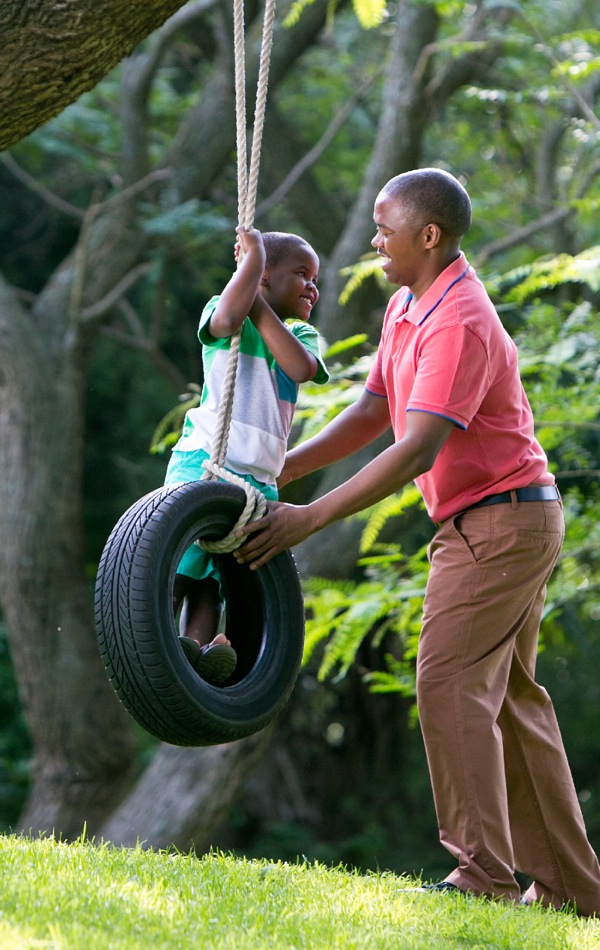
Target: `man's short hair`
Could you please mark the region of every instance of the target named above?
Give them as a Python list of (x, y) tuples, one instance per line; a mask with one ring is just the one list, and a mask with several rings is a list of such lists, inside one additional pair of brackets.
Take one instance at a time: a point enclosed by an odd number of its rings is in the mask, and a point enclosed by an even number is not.
[(266, 266), (275, 266), (292, 253), (294, 249), (301, 247), (312, 250), (311, 246), (306, 240), (295, 234), (285, 232), (273, 231), (262, 233), (266, 255)]
[(406, 172), (396, 176), (386, 183), (382, 191), (396, 199), (400, 200), (405, 207), (409, 215), (419, 222), (419, 226), (423, 227), (429, 223), (436, 223), (446, 235), (459, 238), (468, 232), (471, 222), (471, 202), (467, 191), (455, 177), (446, 171), (435, 168), (424, 168)]

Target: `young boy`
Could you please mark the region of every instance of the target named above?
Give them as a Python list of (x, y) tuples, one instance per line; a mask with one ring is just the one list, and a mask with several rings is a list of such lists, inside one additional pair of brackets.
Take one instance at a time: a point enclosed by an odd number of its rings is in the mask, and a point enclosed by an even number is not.
[[(198, 333), (203, 349), (204, 382), (200, 406), (187, 412), (180, 441), (175, 445), (165, 478), (165, 485), (202, 479), (213, 442), (224, 375), (228, 361), (231, 337), (242, 327), (233, 408), (225, 467), (254, 485), (270, 500), (277, 500), (276, 480), (283, 466), (299, 385), (303, 381), (327, 382), (328, 374), (320, 355), (318, 332), (307, 324), (319, 294), (316, 286), (320, 261), (312, 247), (296, 234), (237, 229), (236, 258), (242, 255), (240, 264), (220, 296), (212, 297), (202, 313)], [(180, 643), (193, 668), (207, 681), (218, 685), (234, 673), (237, 657), (227, 637), (218, 631), (222, 608), (219, 573), (214, 558), (194, 544), (184, 554), (178, 566), (173, 593), (175, 614), (181, 606)], [(291, 325), (283, 322), (289, 318), (297, 318)]]

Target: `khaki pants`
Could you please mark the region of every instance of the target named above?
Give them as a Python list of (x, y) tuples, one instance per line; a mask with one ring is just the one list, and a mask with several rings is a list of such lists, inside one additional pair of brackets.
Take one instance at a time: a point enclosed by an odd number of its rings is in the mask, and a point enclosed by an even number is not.
[(559, 502), (517, 502), (514, 494), (512, 503), (469, 510), (441, 524), (429, 548), (431, 570), (426, 594), (417, 668), (418, 708), (429, 766), (442, 845), (458, 860), (458, 868), (445, 878), (464, 890), (517, 901), (521, 896), (514, 869), (534, 879), (525, 899), (558, 905), (570, 901), (582, 915), (600, 914), (600, 866), (586, 836), (583, 820), (552, 703), (545, 689), (535, 682), (537, 643), (547, 584), (565, 536), (562, 507)]

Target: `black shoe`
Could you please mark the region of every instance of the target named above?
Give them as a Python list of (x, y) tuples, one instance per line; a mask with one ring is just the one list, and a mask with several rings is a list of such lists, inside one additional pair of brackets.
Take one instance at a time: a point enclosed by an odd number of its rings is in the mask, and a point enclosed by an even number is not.
[(442, 881), (434, 884), (426, 884), (417, 889), (420, 892), (429, 893), (452, 892), (464, 894), (465, 892), (463, 891), (457, 886), (447, 881)]
[(189, 663), (202, 679), (212, 685), (222, 685), (233, 673), (237, 664), (237, 655), (235, 651), (230, 645), (222, 643), (200, 646), (197, 641), (187, 637), (179, 637), (180, 644)]

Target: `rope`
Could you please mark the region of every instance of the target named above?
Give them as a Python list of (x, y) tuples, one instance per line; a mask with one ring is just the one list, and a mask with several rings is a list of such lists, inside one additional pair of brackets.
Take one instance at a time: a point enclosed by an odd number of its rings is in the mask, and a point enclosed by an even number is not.
[[(234, 38), (238, 203), (239, 225), (249, 231), (253, 226), (268, 84), (268, 78), (275, 17), (275, 0), (266, 0), (265, 6), (257, 88), (250, 165), (248, 170), (246, 138), (245, 57), (244, 30), (244, 0), (234, 0)], [(206, 480), (224, 479), (242, 487), (246, 493), (246, 505), (237, 523), (226, 537), (217, 542), (196, 541), (204, 550), (215, 552), (232, 551), (241, 545), (244, 539), (235, 538), (235, 532), (250, 521), (260, 518), (266, 509), (266, 500), (261, 492), (245, 480), (224, 469), (232, 414), (241, 332), (241, 326), (231, 338), (230, 349), (210, 457), (204, 464)]]
[(198, 539), (196, 543), (203, 549), (212, 553), (226, 553), (236, 549), (244, 540), (235, 537), (235, 532), (252, 520), (257, 520), (265, 513), (267, 506), (266, 498), (260, 491), (240, 477), (217, 465), (213, 465), (207, 460), (204, 464), (205, 469), (216, 478), (220, 478), (230, 482), (240, 487), (246, 491), (246, 504), (232, 531), (221, 540), (209, 541)]

